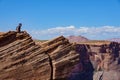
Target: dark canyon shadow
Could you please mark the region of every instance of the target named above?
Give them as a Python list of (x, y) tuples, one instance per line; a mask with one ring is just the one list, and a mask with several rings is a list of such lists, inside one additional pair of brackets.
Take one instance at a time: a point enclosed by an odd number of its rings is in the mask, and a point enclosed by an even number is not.
[(75, 68), (71, 71), (70, 75), (69, 75), (67, 80), (93, 80), (93, 75), (94, 69), (92, 63), (90, 62), (89, 55), (87, 49), (88, 47), (89, 49), (89, 47), (88, 45), (86, 49), (86, 46), (84, 45), (78, 45), (80, 44), (76, 45), (76, 50), (78, 54), (79, 52), (79, 63), (78, 64), (73, 67)]

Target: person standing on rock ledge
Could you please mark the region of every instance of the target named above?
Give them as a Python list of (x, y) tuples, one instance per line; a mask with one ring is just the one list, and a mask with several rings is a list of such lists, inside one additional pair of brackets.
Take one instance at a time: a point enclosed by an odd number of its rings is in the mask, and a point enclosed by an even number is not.
[(22, 23), (18, 23), (20, 24), (16, 27), (16, 32), (20, 33), (21, 31)]

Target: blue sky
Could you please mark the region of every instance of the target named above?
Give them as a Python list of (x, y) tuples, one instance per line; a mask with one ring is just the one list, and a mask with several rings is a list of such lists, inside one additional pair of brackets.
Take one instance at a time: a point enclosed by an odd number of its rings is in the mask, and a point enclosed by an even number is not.
[(0, 31), (3, 32), (1, 31), (15, 30), (16, 27), (20, 21), (23, 25), (22, 30), (26, 30), (31, 34), (33, 38), (40, 39), (50, 39), (58, 36), (61, 35), (67, 36), (72, 35), (82, 35), (90, 39), (101, 39), (116, 38), (120, 38), (120, 0), (0, 0)]

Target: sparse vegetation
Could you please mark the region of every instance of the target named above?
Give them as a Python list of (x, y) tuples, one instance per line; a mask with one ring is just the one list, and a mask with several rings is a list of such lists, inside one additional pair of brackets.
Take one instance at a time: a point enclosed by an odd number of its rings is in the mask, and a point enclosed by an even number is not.
[(90, 40), (85, 42), (81, 42), (78, 44), (84, 44), (95, 45), (99, 45), (108, 44), (112, 43), (110, 41), (102, 40)]

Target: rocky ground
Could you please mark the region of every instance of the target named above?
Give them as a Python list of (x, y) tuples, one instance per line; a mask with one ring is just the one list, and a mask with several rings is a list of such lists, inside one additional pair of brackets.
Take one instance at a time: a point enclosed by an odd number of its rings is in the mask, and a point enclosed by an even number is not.
[(98, 45), (97, 44), (81, 43), (83, 44), (75, 43), (70, 43), (65, 37), (61, 36), (52, 40), (42, 42), (38, 44), (33, 41), (31, 37), (28, 33), (24, 31), (20, 32), (13, 31), (9, 31), (0, 35), (0, 80), (120, 80), (120, 44), (116, 42), (102, 43)]

